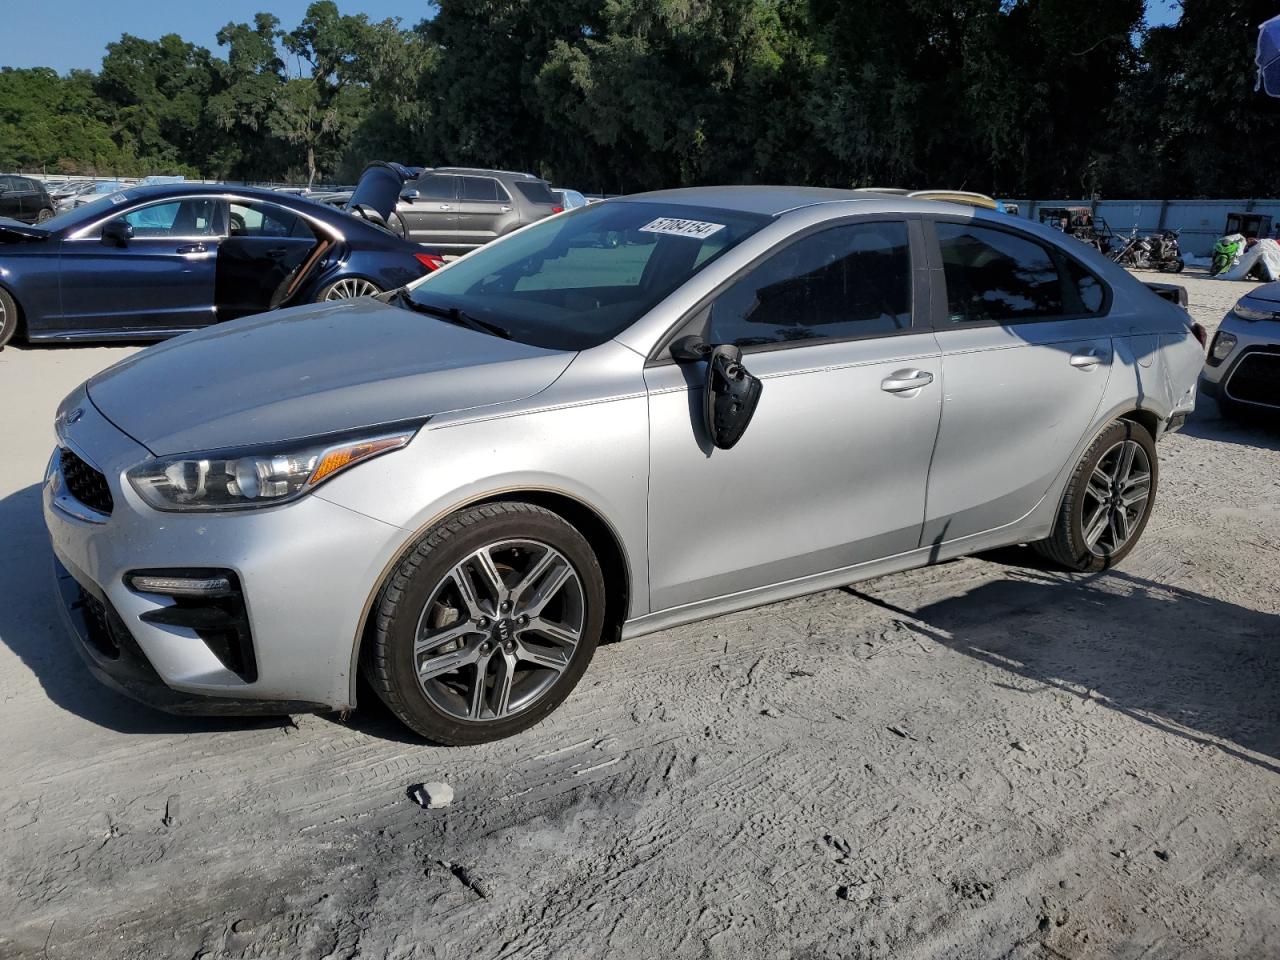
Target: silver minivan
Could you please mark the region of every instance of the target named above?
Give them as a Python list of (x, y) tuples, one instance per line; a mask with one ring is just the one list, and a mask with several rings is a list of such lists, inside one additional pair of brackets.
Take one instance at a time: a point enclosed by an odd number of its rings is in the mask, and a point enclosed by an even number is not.
[(141, 352), (94, 377), (61, 404), (43, 498), (68, 620), (87, 664), (105, 682), (165, 709), (203, 712), (354, 708), (358, 673), (413, 730), (439, 743), (470, 744), (516, 733), (549, 714), (583, 676), (596, 645), (1008, 544), (1031, 543), (1068, 569), (1096, 572), (1120, 561), (1139, 539), (1156, 500), (1159, 440), (1192, 410), (1202, 354), (1187, 313), (1093, 251), (1044, 227), (967, 206), (838, 190), (729, 187), (671, 191), (605, 201), (533, 224), (401, 289), (367, 299), (300, 307), (217, 326)]

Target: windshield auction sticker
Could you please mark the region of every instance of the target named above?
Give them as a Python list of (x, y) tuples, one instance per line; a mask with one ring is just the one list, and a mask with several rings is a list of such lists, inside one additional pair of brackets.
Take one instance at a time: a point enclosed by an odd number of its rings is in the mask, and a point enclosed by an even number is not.
[(725, 225), (701, 221), (671, 218), (659, 218), (640, 228), (639, 232), (648, 232), (652, 233), (703, 239), (723, 229)]

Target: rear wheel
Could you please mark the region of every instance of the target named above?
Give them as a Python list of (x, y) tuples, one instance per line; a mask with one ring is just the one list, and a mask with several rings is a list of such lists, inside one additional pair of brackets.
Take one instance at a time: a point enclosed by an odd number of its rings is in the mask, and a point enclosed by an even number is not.
[(317, 302), (347, 299), (372, 296), (382, 292), (381, 288), (371, 281), (357, 277), (350, 277), (337, 280), (323, 287), (317, 297)]
[(363, 657), (366, 676), (382, 700), (407, 726), (432, 741), (449, 744), (474, 744), (509, 736), (537, 724), (565, 699), (587, 668), (602, 631), (604, 603), (603, 574), (586, 538), (555, 513), (525, 502), (499, 502), (458, 512), (425, 535), (384, 586), (376, 610), (376, 630)]
[(1135, 546), (1146, 526), (1155, 497), (1158, 475), (1158, 461), (1154, 441), (1144, 428), (1133, 422), (1121, 420), (1112, 423), (1090, 446), (1081, 459), (1069, 482), (1052, 536), (1034, 545), (1041, 554), (1069, 569), (1084, 572), (1102, 571), (1116, 564)]
[(17, 333), (20, 320), (18, 307), (11, 295), (5, 289), (0, 289), (0, 348), (2, 348), (14, 338)]
[(54, 216), (54, 210), (51, 208), (43, 208), (37, 213), (36, 223), (40, 224), (45, 222)]

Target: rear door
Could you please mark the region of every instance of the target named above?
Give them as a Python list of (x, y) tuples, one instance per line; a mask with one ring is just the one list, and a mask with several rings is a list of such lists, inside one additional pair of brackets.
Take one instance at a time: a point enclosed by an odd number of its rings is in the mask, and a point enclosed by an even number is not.
[(676, 364), (658, 357), (645, 370), (650, 409), (649, 564), (652, 606), (658, 610), (810, 576), (917, 549), (923, 520), (928, 469), (939, 420), (941, 365), (928, 317), (927, 273), (914, 270), (910, 247), (920, 248), (919, 223), (891, 219), (830, 225), (785, 243), (713, 298), (680, 334), (699, 329), (710, 342), (741, 345), (744, 366), (764, 384), (754, 419), (732, 450), (713, 448), (700, 419), (705, 364)]
[(267, 310), (289, 301), (331, 241), (317, 236), (304, 218), (282, 206), (252, 198), (236, 198), (229, 201), (228, 234), (219, 247), (217, 255), (215, 292), (216, 318), (219, 322)]
[(396, 210), (406, 226), (406, 239), (418, 243), (432, 245), (456, 244), (458, 177), (444, 174), (427, 173), (407, 185)]
[(10, 176), (0, 176), (0, 217), (21, 220), (22, 216), (21, 196), (15, 185), (17, 178)]
[(459, 178), (459, 196), (457, 208), (457, 242), (471, 245), (481, 245), (499, 236), (505, 223), (514, 221), (513, 201), (503, 186), (495, 178), (479, 176), (463, 176)]
[(924, 539), (928, 543), (952, 540), (1009, 525), (1025, 516), (1043, 498), (1097, 414), (1112, 367), (1113, 352), (1106, 287), (1089, 270), (1064, 252), (1014, 228), (973, 221), (939, 219), (929, 224), (935, 310), (932, 316), (942, 354), (943, 415), (930, 475)]
[(64, 324), (68, 329), (131, 331), (143, 333), (183, 330), (204, 326), (213, 321), (215, 262), (222, 228), (223, 210), (220, 200), (209, 197), (186, 197), (152, 202), (121, 210), (117, 216), (133, 226), (134, 237), (123, 246), (102, 239), (100, 223), (63, 242), (60, 269)]

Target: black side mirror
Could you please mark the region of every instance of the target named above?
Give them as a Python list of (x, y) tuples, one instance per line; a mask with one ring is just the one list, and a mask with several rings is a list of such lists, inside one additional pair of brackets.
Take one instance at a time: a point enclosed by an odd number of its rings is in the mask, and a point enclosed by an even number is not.
[(744, 368), (740, 348), (730, 344), (712, 346), (699, 336), (690, 335), (673, 342), (670, 349), (672, 357), (678, 362), (706, 361), (707, 367), (703, 401), (704, 425), (713, 444), (720, 449), (730, 449), (738, 442), (752, 419), (762, 392), (762, 383)]
[(126, 246), (134, 237), (134, 227), (121, 217), (106, 222), (103, 226), (101, 232), (101, 238), (104, 243), (110, 243), (121, 247)]

